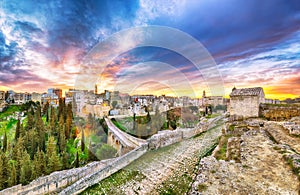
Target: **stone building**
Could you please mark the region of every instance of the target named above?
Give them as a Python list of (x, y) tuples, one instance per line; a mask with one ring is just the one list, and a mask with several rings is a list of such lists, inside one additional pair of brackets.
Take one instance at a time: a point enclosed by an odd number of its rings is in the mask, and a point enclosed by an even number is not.
[(258, 117), (259, 115), (259, 104), (264, 103), (265, 95), (262, 87), (256, 87), (254, 88), (245, 88), (239, 89), (233, 88), (233, 89), (230, 95), (230, 105), (229, 109), (231, 117), (232, 116), (241, 116), (244, 118), (254, 117)]
[(3, 100), (4, 102), (5, 98), (5, 91), (0, 91), (0, 101), (2, 101)]

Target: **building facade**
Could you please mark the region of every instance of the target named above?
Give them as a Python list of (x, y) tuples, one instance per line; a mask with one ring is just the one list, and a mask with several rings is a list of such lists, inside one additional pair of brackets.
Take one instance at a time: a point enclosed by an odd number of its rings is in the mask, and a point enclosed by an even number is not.
[(229, 110), (231, 116), (235, 115), (244, 117), (245, 118), (254, 117), (258, 117), (259, 115), (259, 105), (265, 101), (265, 95), (263, 89), (264, 88), (258, 87), (254, 88), (245, 88), (239, 89), (233, 88), (233, 89), (230, 95), (230, 106)]

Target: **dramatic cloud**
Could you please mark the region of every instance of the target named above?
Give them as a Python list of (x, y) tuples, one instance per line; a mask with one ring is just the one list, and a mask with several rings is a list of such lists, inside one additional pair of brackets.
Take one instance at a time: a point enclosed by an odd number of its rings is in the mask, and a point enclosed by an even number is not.
[[(31, 1), (3, 0), (0, 6), (0, 89), (12, 89), (18, 91), (46, 91), (47, 88), (55, 86), (66, 89), (73, 86), (79, 71), (82, 60), (95, 45), (104, 40), (114, 33), (131, 27), (153, 25), (163, 25), (179, 29), (191, 35), (204, 44), (216, 61), (219, 69), (223, 76), (227, 95), (232, 87), (264, 86), (269, 96), (282, 98), (299, 96), (299, 80), (300, 64), (299, 60), (300, 46), (300, 3), (296, 0), (271, 0), (261, 1), (257, 0), (249, 1), (230, 0), (222, 1), (199, 1), (195, 0), (187, 1), (178, 0), (166, 1), (138, 0), (129, 2), (108, 0), (102, 1), (93, 0), (89, 1), (53, 0), (49, 2)], [(197, 96), (201, 96), (201, 92), (206, 86), (200, 71), (193, 66), (189, 61), (175, 52), (163, 50), (159, 48), (140, 48), (126, 53), (106, 66), (104, 71), (99, 77), (101, 89), (110, 88), (118, 82), (129, 83), (133, 79), (137, 82), (146, 84), (137, 86), (138, 91), (161, 91), (170, 87), (164, 80), (176, 80), (178, 85), (184, 88), (185, 84), (191, 85)], [(129, 44), (131, 40), (124, 39), (123, 44)], [(159, 67), (147, 62), (156, 61)], [(140, 74), (135, 77), (131, 77), (137, 70)], [(165, 68), (165, 64), (169, 64), (171, 68)], [(182, 75), (187, 80), (179, 80)], [(150, 81), (151, 76), (156, 82)]]

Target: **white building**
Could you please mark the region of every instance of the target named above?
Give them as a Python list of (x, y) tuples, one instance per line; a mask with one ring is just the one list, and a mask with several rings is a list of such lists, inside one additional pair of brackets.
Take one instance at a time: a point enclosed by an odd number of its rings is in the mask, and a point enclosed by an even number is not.
[(41, 102), (42, 96), (42, 94), (34, 92), (31, 94), (31, 100), (35, 102)]

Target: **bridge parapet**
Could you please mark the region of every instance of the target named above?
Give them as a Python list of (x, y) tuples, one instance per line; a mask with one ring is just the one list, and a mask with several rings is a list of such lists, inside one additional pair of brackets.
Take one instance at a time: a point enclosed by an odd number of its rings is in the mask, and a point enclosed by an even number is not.
[(116, 149), (117, 149), (119, 156), (120, 156), (132, 150), (133, 149), (138, 147), (146, 143), (146, 140), (143, 140), (132, 136), (120, 130), (113, 124), (109, 118), (105, 118), (106, 123), (108, 127), (108, 144), (112, 146)]

